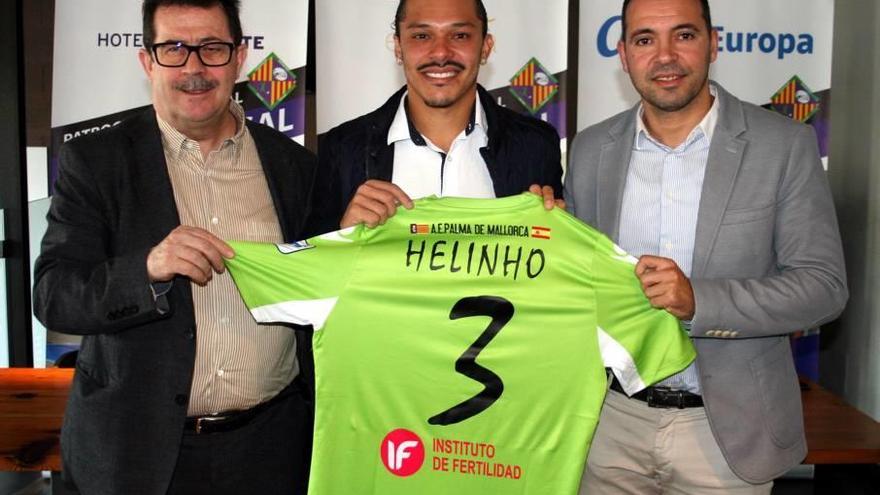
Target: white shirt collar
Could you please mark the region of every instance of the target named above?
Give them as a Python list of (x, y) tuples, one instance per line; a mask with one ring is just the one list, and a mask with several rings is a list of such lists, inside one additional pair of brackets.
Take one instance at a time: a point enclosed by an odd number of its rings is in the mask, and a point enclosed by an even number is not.
[[(410, 124), (408, 120), (405, 104), (408, 92), (405, 92), (401, 99), (387, 136), (387, 144), (392, 144), (399, 141), (411, 140)], [(474, 121), (473, 120), (474, 127), (480, 127), (484, 133), (488, 133), (488, 129), (486, 123), (485, 113), (480, 101), (479, 95), (476, 94), (475, 102)], [(465, 129), (462, 132), (469, 135), (473, 129)]]
[[(690, 143), (694, 139), (696, 131), (700, 130), (705, 137), (707, 143), (711, 144), (712, 139), (718, 119), (719, 111), (719, 103), (717, 95), (718, 92), (714, 85), (710, 83), (709, 88), (710, 93), (714, 98), (713, 104), (705, 116), (689, 134), (682, 144)], [(649, 139), (662, 146), (662, 143), (653, 137), (645, 125), (643, 120), (644, 110), (643, 104), (640, 104), (638, 110), (638, 117), (636, 122), (635, 145), (635, 149), (642, 149), (639, 145), (639, 137), (643, 134)]]

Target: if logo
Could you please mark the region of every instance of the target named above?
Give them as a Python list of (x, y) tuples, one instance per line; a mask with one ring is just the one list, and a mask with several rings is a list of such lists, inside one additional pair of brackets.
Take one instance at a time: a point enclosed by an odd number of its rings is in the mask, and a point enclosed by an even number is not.
[(380, 453), (383, 463), (388, 471), (397, 476), (404, 477), (414, 474), (422, 467), (425, 455), (423, 443), (415, 433), (405, 429), (397, 429), (387, 434), (380, 446)]

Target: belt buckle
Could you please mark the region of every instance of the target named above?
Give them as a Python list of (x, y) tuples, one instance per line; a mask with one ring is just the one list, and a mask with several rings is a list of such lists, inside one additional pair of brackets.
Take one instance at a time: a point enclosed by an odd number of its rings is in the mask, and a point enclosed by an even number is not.
[(226, 419), (222, 416), (203, 416), (196, 418), (195, 426), (195, 434), (202, 434), (203, 423), (209, 423)]
[[(647, 390), (647, 403), (649, 407), (656, 408), (665, 408), (676, 407), (680, 409), (684, 409), (683, 398), (683, 392), (661, 387), (649, 387)], [(676, 404), (670, 404), (669, 400), (670, 396), (676, 397)]]

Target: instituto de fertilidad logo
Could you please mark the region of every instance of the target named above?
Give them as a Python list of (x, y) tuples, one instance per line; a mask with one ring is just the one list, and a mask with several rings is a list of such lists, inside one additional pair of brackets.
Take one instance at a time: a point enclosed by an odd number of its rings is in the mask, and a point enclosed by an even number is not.
[(380, 445), (380, 454), (382, 462), (388, 471), (395, 476), (406, 477), (416, 473), (420, 470), (424, 462), (425, 456), (424, 444), (417, 434), (403, 428), (392, 431), (385, 436)]
[(296, 87), (296, 77), (276, 54), (270, 53), (261, 63), (248, 74), (249, 81), (248, 86), (267, 109), (272, 110), (288, 96)]
[(533, 115), (551, 101), (558, 91), (559, 87), (558, 81), (534, 56), (511, 78), (509, 89), (513, 96)]
[(796, 74), (771, 97), (771, 108), (779, 113), (795, 120), (803, 123), (810, 119), (819, 110), (820, 104), (820, 100)]

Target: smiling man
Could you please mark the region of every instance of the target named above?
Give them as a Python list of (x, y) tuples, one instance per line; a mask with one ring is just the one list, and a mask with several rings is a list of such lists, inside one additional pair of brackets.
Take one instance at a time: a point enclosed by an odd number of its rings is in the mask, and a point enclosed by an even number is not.
[(615, 379), (606, 399), (581, 486), (581, 494), (770, 494), (773, 479), (799, 463), (806, 454), (800, 394), (787, 334), (827, 322), (841, 313), (847, 298), (844, 264), (834, 207), (812, 128), (740, 100), (709, 79), (709, 67), (718, 54), (717, 33), (712, 27), (708, 0), (624, 0), (622, 9), (623, 33), (618, 45), (621, 64), (642, 100), (635, 107), (579, 133), (573, 145), (566, 185), (566, 200), (573, 214), (604, 231), (626, 251), (640, 257), (635, 271), (650, 302), (682, 320), (690, 332), (698, 357), (688, 369), (628, 398)]
[(491, 198), (518, 194), (528, 189), (544, 196), (546, 206), (552, 209), (561, 193), (561, 174), (559, 136), (549, 124), (500, 107), (477, 82), (480, 66), (488, 61), (494, 45), (493, 35), (488, 34), (488, 19), (482, 0), (400, 0), (394, 20), (395, 57), (405, 74), (406, 85), (377, 110), (332, 129), (319, 144), (319, 167), (309, 231), (314, 234), (362, 223), (372, 226), (382, 223), (401, 205), (412, 207), (412, 200), (430, 195)]
[(60, 150), (60, 169), (35, 278), (35, 314), (50, 329), (84, 336), (62, 431), (64, 476), (85, 494), (304, 493), (311, 433), (307, 391), (301, 383), (294, 331), (282, 326), (258, 326), (245, 308), (221, 260), (235, 255), (225, 240), (292, 241), (301, 238), (315, 166), (315, 157), (276, 131), (246, 120), (243, 109), (230, 98), (246, 57), (237, 0), (146, 0), (143, 5), (144, 47), (138, 56), (150, 83), (153, 107), (111, 129), (71, 141)]

